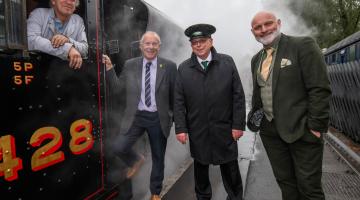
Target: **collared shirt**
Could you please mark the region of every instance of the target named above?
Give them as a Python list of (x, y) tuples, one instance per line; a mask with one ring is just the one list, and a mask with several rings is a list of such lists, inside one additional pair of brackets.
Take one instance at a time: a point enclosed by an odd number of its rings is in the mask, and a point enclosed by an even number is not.
[[(142, 69), (142, 78), (141, 97), (140, 101), (138, 105), (138, 110), (144, 110), (146, 111), (153, 112), (157, 111), (156, 101), (155, 96), (156, 76), (157, 70), (157, 56), (154, 60), (150, 61), (148, 61), (145, 57), (143, 60)], [(151, 98), (151, 106), (149, 107), (146, 106), (145, 101), (145, 82), (146, 64), (151, 61), (152, 65), (150, 67), (150, 86), (151, 90), (150, 94)]]
[[(60, 58), (64, 60), (68, 60), (68, 55), (70, 48), (74, 46), (79, 52), (83, 59), (87, 57), (88, 50), (88, 46), (83, 19), (79, 16), (75, 14), (71, 15), (70, 19), (63, 24), (55, 16), (54, 10), (51, 8), (39, 8), (32, 11), (27, 21), (27, 28), (28, 50), (37, 50)], [(62, 46), (55, 48), (52, 45), (50, 39), (56, 34), (61, 34), (69, 38), (70, 43), (66, 43)]]
[(208, 65), (212, 59), (212, 57), (211, 50), (208, 56), (205, 60), (200, 59), (202, 58), (197, 57), (197, 59), (201, 67), (204, 69), (204, 66), (202, 64), (203, 61), (208, 61)]
[(54, 33), (63, 34), (66, 27), (68, 23), (68, 22), (67, 20), (64, 24), (61, 22), (62, 21), (56, 18), (52, 18), (54, 22), (54, 31), (53, 31)]

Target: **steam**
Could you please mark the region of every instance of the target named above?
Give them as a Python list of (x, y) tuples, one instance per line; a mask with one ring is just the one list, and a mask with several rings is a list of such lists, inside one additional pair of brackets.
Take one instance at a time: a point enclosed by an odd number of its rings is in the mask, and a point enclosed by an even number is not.
[[(238, 68), (247, 99), (251, 95), (252, 89), (250, 66), (251, 59), (254, 54), (261, 49), (261, 45), (256, 41), (252, 34), (250, 25), (252, 17), (259, 11), (266, 10), (274, 12), (278, 18), (282, 20), (282, 26), (281, 31), (286, 34), (293, 35), (311, 35), (312, 33), (305, 25), (303, 21), (292, 13), (288, 7), (289, 2), (285, 0), (251, 0), (246, 1), (232, 0), (227, 0), (226, 3), (220, 3), (216, 0), (184, 0), (179, 3), (179, 1), (159, 0), (144, 0), (148, 3), (161, 11), (168, 16), (170, 20), (174, 22), (184, 29), (191, 25), (198, 23), (208, 23), (213, 25), (218, 29), (213, 36), (214, 40), (214, 46), (218, 52), (227, 54), (233, 57)], [(189, 58), (192, 49), (188, 48), (188, 52), (184, 52), (185, 55), (180, 56)]]
[[(281, 31), (286, 34), (293, 35), (307, 35), (311, 34), (302, 21), (297, 18), (288, 8), (288, 2), (285, 0), (250, 0), (246, 1), (232, 0), (228, 0), (221, 3), (217, 0), (184, 0), (180, 1), (170, 0), (144, 0), (149, 4), (161, 11), (165, 18), (161, 20), (157, 18), (150, 18), (147, 30), (159, 32), (162, 42), (160, 55), (174, 61), (178, 64), (190, 57), (191, 53), (190, 45), (182, 31), (189, 26), (198, 23), (208, 23), (213, 25), (218, 29), (213, 36), (214, 40), (214, 45), (218, 52), (227, 54), (233, 57), (237, 66), (244, 88), (246, 97), (250, 99), (252, 91), (252, 84), (250, 66), (250, 62), (253, 55), (263, 47), (252, 36), (250, 23), (252, 18), (258, 11), (267, 10), (274, 12), (282, 21), (282, 26)], [(173, 171), (169, 170), (178, 168), (177, 164), (185, 160), (190, 157), (188, 149), (176, 141), (173, 130), (172, 130), (168, 139), (168, 145), (165, 160), (165, 177), (169, 177)], [(151, 165), (149, 154), (145, 163), (137, 176), (132, 179), (134, 187), (134, 199), (142, 199), (146, 196), (150, 195), (148, 190)], [(142, 153), (151, 152), (147, 143), (147, 136), (135, 145), (134, 149), (142, 149)], [(109, 177), (116, 179), (121, 177), (120, 167), (114, 165), (114, 172), (119, 174), (109, 174)], [(120, 25), (125, 26), (128, 19), (125, 12), (125, 17), (121, 16), (115, 17), (123, 20)], [(113, 123), (119, 123), (122, 113), (112, 117)], [(179, 30), (173, 26), (167, 26), (168, 23), (174, 23), (180, 26)], [(113, 26), (114, 29), (125, 29), (126, 27)], [(113, 130), (113, 135), (119, 131)], [(137, 39), (130, 38), (132, 42)], [(117, 183), (120, 180), (112, 180)], [(115, 14), (117, 9), (113, 8)], [(122, 38), (123, 41), (128, 38)]]

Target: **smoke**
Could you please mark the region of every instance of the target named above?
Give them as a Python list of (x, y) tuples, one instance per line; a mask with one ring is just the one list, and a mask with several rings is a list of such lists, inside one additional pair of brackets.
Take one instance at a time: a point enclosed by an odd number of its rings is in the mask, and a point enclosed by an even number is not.
[[(263, 47), (255, 40), (251, 32), (250, 22), (255, 13), (262, 10), (269, 10), (274, 12), (282, 21), (282, 31), (287, 34), (294, 35), (305, 35), (310, 33), (301, 20), (300, 20), (288, 9), (286, 0), (269, 0), (265, 1), (257, 0), (228, 0), (223, 3), (213, 0), (184, 0), (180, 1), (162, 0), (144, 0), (149, 4), (161, 11), (165, 17), (164, 19), (154, 17), (158, 12), (151, 13), (147, 30), (152, 30), (158, 32), (162, 40), (162, 44), (160, 54), (164, 57), (174, 61), (178, 64), (191, 56), (191, 49), (187, 37), (183, 34), (183, 30), (192, 24), (201, 23), (208, 23), (213, 25), (218, 29), (213, 36), (214, 40), (214, 45), (218, 52), (227, 54), (233, 57), (237, 65), (247, 98), (251, 97), (252, 79), (251, 81), (250, 62), (253, 55)], [(188, 149), (177, 142), (172, 130), (168, 139), (168, 146), (165, 161), (166, 165), (165, 170), (165, 178), (171, 176), (177, 169), (183, 161), (190, 157)], [(142, 199), (149, 196), (149, 177), (151, 169), (151, 162), (149, 154), (146, 154), (146, 162), (142, 167), (138, 175), (132, 179), (134, 187), (134, 199)], [(116, 17), (110, 14), (115, 23), (125, 27), (110, 26), (114, 29), (126, 29), (127, 13)], [(140, 145), (143, 153), (150, 152), (146, 136), (141, 142), (134, 146), (136, 150)], [(115, 14), (118, 10), (110, 6), (111, 13)], [(173, 27), (172, 22), (180, 26), (181, 30)], [(119, 117), (114, 117), (114, 122), (120, 122)], [(124, 19), (121, 24), (115, 20), (119, 19)], [(126, 41), (127, 38), (122, 37), (120, 41)], [(117, 170), (122, 167), (113, 166)], [(121, 175), (115, 175), (118, 179)], [(168, 183), (164, 183), (165, 188)], [(110, 177), (115, 174), (109, 174)], [(137, 39), (131, 38), (133, 41)]]
[[(282, 32), (291, 35), (310, 35), (312, 33), (301, 19), (293, 14), (288, 7), (289, 2), (285, 0), (246, 0), (248, 1), (231, 0), (223, 1), (227, 3), (220, 3), (216, 0), (184, 0), (179, 3), (179, 1), (159, 0), (144, 0), (148, 3), (161, 11), (182, 28), (185, 29), (192, 24), (201, 23), (208, 23), (213, 25), (218, 29), (213, 36), (214, 40), (214, 46), (218, 52), (227, 54), (233, 57), (237, 65), (247, 98), (251, 95), (251, 90), (252, 86), (250, 73), (250, 62), (253, 55), (261, 49), (261, 45), (257, 43), (252, 34), (250, 25), (252, 17), (259, 11), (266, 10), (274, 12), (278, 18), (282, 20)], [(191, 55), (191, 49), (188, 47), (188, 52), (184, 52), (187, 58)]]

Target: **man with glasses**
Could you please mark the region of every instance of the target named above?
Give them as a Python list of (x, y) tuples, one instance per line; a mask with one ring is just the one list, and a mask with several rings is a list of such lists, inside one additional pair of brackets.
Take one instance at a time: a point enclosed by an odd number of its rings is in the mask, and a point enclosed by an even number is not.
[(216, 30), (214, 26), (207, 24), (197, 24), (189, 27), (185, 31), (185, 35), (189, 37), (193, 52), (190, 58), (186, 60), (179, 66), (175, 86), (174, 113), (176, 133), (177, 140), (185, 145), (189, 137), (191, 155), (194, 159), (195, 192), (198, 200), (210, 200), (212, 196), (211, 185), (209, 179), (209, 164), (219, 165), (225, 189), (228, 194), (227, 200), (241, 200), (243, 191), (241, 178), (237, 159), (238, 153), (237, 140), (242, 136), (245, 129), (245, 99), (242, 84), (237, 69), (233, 60), (230, 56), (223, 54), (217, 53), (213, 45), (213, 40), (211, 36)]
[(140, 42), (140, 46), (143, 56), (131, 59), (126, 61), (123, 70), (118, 78), (108, 56), (103, 56), (103, 61), (106, 65), (107, 74), (107, 78), (112, 88), (116, 89), (116, 92), (125, 97), (125, 109), (120, 128), (120, 133), (114, 141), (113, 150), (129, 167), (126, 174), (126, 178), (131, 178), (138, 170), (144, 160), (144, 156), (135, 152), (132, 148), (135, 142), (147, 131), (150, 142), (152, 161), (152, 169), (150, 179), (151, 200), (160, 200), (160, 193), (162, 189), (162, 183), (164, 176), (164, 159), (167, 140), (173, 120), (173, 91), (176, 74), (176, 64), (171, 61), (158, 57), (161, 41), (157, 33), (149, 31), (142, 36)]

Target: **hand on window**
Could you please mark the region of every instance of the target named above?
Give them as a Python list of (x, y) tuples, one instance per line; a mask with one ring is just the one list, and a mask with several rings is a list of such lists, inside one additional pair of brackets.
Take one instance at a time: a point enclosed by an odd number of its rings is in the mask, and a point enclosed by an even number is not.
[(69, 56), (69, 66), (74, 69), (79, 69), (81, 67), (82, 63), (82, 59), (81, 55), (78, 50), (77, 51), (74, 47), (70, 47), (72, 48), (69, 50), (68, 58)]

